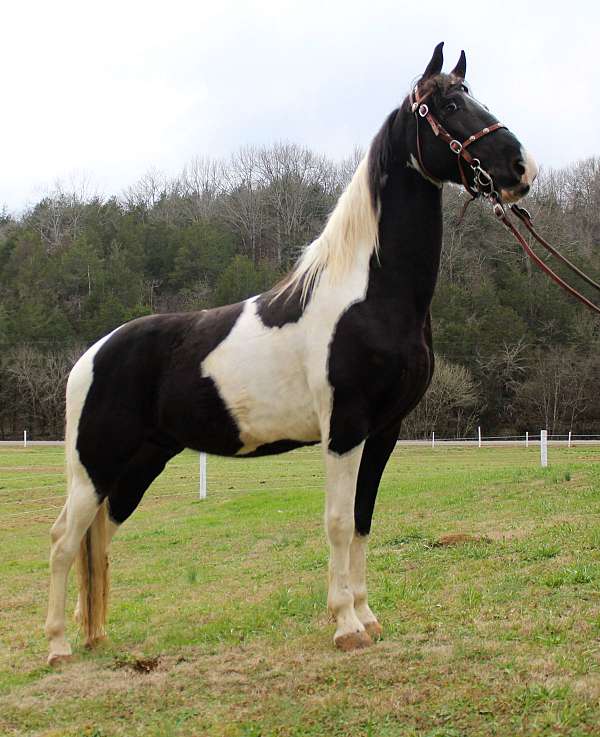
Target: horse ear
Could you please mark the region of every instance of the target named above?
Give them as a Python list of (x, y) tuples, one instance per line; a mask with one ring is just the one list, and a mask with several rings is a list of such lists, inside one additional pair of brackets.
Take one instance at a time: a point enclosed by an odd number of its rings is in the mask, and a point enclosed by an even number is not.
[(441, 72), (443, 64), (443, 48), (444, 42), (440, 42), (435, 48), (431, 59), (422, 76), (422, 80), (428, 79), (428, 78), (438, 74)]
[(464, 50), (462, 50), (460, 55), (459, 60), (456, 66), (450, 74), (464, 81), (466, 74), (466, 56)]

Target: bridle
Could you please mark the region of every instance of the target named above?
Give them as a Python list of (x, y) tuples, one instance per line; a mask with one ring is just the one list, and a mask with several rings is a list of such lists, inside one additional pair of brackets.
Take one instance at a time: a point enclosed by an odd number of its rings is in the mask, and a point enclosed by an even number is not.
[[(593, 311), (600, 314), (600, 308), (567, 283), (546, 264), (533, 250), (508, 216), (499, 194), (495, 189), (492, 176), (482, 167), (480, 160), (472, 156), (467, 149), (470, 145), (501, 128), (507, 128), (504, 124), (497, 122), (471, 135), (462, 142), (452, 136), (432, 113), (425, 101), (433, 94), (431, 90), (421, 96), (418, 83), (413, 89), (409, 97), (411, 112), (415, 115), (416, 125), (416, 147), (418, 163), (422, 173), (435, 184), (442, 185), (443, 181), (431, 174), (424, 165), (422, 153), (420, 130), (420, 120), (426, 120), (435, 136), (445, 141), (451, 150), (457, 157), (457, 164), (463, 186), (471, 196), (463, 209), (463, 216), (467, 205), (480, 196), (490, 201), (496, 217), (516, 239), (530, 259), (558, 285)], [(512, 204), (509, 209), (526, 227), (538, 243), (591, 286), (600, 292), (600, 285), (578, 268), (538, 234), (533, 225), (531, 215), (525, 208)], [(465, 162), (473, 171), (473, 183), (468, 182), (464, 167)]]
[[(457, 163), (462, 183), (474, 200), (481, 195), (490, 196), (494, 190), (493, 178), (483, 169), (479, 160), (471, 155), (467, 148), (477, 141), (501, 128), (507, 128), (503, 123), (497, 122), (480, 130), (461, 142), (450, 134), (432, 113), (425, 101), (432, 94), (431, 90), (421, 96), (418, 84), (413, 89), (410, 95), (411, 112), (415, 115), (417, 131), (417, 157), (420, 168), (429, 179), (441, 185), (442, 181), (430, 173), (425, 166), (423, 161), (420, 131), (420, 121), (424, 119), (429, 125), (434, 135), (447, 143), (452, 153), (457, 156)], [(473, 184), (469, 183), (468, 179), (465, 173), (463, 161), (470, 166), (474, 175)]]

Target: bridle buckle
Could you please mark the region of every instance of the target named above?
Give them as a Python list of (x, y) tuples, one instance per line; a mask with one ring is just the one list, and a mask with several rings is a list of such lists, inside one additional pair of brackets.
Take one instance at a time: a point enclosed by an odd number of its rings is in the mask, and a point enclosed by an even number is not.
[(449, 146), (453, 153), (457, 155), (461, 154), (463, 148), (463, 144), (457, 140), (455, 139), (454, 139), (450, 141)]
[(505, 215), (505, 211), (504, 207), (501, 202), (497, 201), (493, 204), (493, 211), (495, 216), (500, 219), (504, 217)]
[(421, 118), (426, 118), (429, 113), (429, 109), (427, 105), (425, 104), (421, 104), (418, 109), (418, 112)]

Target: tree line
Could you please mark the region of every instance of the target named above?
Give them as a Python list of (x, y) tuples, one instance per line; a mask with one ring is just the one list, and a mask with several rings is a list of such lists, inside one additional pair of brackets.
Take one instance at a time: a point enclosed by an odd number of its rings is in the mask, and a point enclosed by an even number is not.
[[(318, 234), (361, 156), (357, 150), (344, 161), (333, 161), (300, 145), (280, 143), (267, 147), (244, 147), (226, 160), (194, 158), (176, 178), (151, 171), (119, 196), (105, 197), (91, 191), (84, 181), (68, 187), (60, 184), (18, 217), (0, 211), (0, 438), (19, 437), (26, 428), (32, 437), (63, 437), (64, 389), (69, 369), (87, 345), (129, 319), (154, 312), (201, 309), (240, 300), (266, 289), (290, 269), (302, 248)], [(545, 427), (552, 433), (600, 433), (600, 411), (598, 353), (600, 338), (599, 320), (565, 295), (533, 267), (483, 203), (474, 203), (459, 217), (466, 196), (454, 186), (445, 189), (443, 212), (445, 227), (441, 269), (432, 311), (437, 368), (433, 386), (423, 402), (405, 422), (405, 435), (464, 436), (481, 423), (489, 434), (515, 434)], [(559, 170), (543, 171), (527, 201), (539, 230), (597, 280), (600, 274), (600, 158), (591, 158)]]

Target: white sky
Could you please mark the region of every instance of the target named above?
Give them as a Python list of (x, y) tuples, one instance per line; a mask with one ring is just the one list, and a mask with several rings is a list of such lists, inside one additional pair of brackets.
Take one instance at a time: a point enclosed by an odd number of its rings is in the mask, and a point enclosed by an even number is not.
[(243, 145), (289, 140), (341, 159), (358, 144), (365, 149), (386, 115), (404, 96), (412, 79), (422, 72), (437, 41), (445, 40), (446, 70), (453, 68), (461, 48), (466, 48), (469, 79), (478, 97), (513, 130), (543, 166), (560, 166), (591, 155), (600, 155), (600, 87), (596, 70), (600, 31), (600, 6), (593, 0), (514, 2), (414, 0), (313, 1), (263, 0), (132, 1), (4, 0), (0, 14), (0, 56), (2, 108), (0, 115), (0, 203), (15, 211), (35, 201), (58, 179), (87, 178), (101, 194), (117, 194), (153, 167), (174, 175), (195, 155), (224, 156)]

